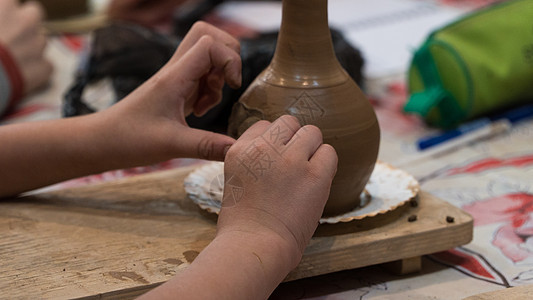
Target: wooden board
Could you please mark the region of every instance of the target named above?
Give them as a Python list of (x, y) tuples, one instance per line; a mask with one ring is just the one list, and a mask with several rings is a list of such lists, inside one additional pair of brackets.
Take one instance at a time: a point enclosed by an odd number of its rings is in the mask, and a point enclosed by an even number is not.
[(526, 286), (521, 286), (509, 288), (502, 290), (492, 292), (484, 293), (468, 297), (463, 300), (467, 300), (514, 300), (533, 299), (533, 285), (524, 285)]
[[(21, 298), (131, 297), (143, 293), (184, 270), (214, 237), (217, 217), (201, 210), (187, 198), (183, 186), (183, 179), (192, 169), (186, 168), (139, 176), (120, 181), (53, 192), (9, 200), (0, 200), (0, 296), (8, 298)], [(344, 224), (320, 226), (307, 249), (300, 265), (288, 276), (287, 281), (338, 271), (410, 258), (445, 250), (468, 243), (472, 239), (473, 221), (469, 215), (457, 208), (422, 191), (417, 200), (418, 206), (407, 205), (388, 214)]]

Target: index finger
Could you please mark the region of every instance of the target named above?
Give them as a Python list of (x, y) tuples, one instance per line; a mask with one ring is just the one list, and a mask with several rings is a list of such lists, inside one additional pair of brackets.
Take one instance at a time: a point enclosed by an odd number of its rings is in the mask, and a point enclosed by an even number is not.
[(175, 64), (169, 62), (172, 70), (176, 70), (176, 74), (180, 74), (175, 80), (181, 83), (182, 90), (189, 91), (196, 88), (186, 86), (187, 84), (196, 85), (201, 78), (208, 74), (211, 69), (219, 69), (224, 75), (224, 79), (231, 87), (238, 88), (241, 84), (241, 57), (235, 52), (219, 42), (215, 41), (211, 36), (203, 35), (191, 49), (185, 53), (183, 59), (178, 60)]
[(264, 120), (259, 120), (251, 126), (239, 137), (238, 141), (250, 141), (264, 134), (271, 124), (271, 122)]
[(240, 54), (240, 45), (239, 41), (226, 32), (217, 28), (216, 27), (202, 21), (199, 21), (194, 24), (180, 44), (172, 59), (178, 59), (182, 56), (200, 40), (203, 36), (208, 35), (212, 37), (216, 42), (220, 42), (236, 52)]

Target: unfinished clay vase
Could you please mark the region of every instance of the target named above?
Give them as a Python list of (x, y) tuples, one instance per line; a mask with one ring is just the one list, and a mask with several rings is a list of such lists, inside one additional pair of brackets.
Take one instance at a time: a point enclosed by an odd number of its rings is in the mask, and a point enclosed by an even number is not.
[(327, 0), (283, 0), (283, 17), (275, 54), (271, 63), (253, 82), (235, 105), (230, 118), (229, 129), (230, 136), (238, 137), (255, 122), (261, 119), (272, 121), (285, 114), (296, 116), (302, 125), (311, 124), (318, 126), (322, 131), (325, 143), (331, 144), (336, 150), (339, 157), (338, 169), (324, 213), (325, 216), (337, 215), (352, 210), (359, 205), (361, 194), (373, 170), (376, 160), (379, 146), (380, 134), (379, 126), (373, 109), (366, 97), (341, 66), (335, 55), (328, 23)]

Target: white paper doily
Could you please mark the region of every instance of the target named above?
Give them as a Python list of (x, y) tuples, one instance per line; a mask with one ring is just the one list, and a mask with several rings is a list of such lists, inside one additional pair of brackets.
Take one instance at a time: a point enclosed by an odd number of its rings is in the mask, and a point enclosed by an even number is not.
[[(340, 222), (346, 222), (371, 217), (391, 211), (405, 204), (410, 200), (417, 195), (420, 189), (419, 184), (416, 179), (406, 172), (379, 161), (375, 166), (374, 170), (365, 188), (365, 192), (361, 196), (361, 206), (348, 213), (332, 217), (320, 218), (320, 224), (328, 223), (332, 224)], [(211, 162), (196, 169), (185, 178), (184, 182), (185, 190), (192, 201), (196, 203), (199, 207), (212, 213), (219, 214), (224, 187), (224, 164), (220, 162)]]

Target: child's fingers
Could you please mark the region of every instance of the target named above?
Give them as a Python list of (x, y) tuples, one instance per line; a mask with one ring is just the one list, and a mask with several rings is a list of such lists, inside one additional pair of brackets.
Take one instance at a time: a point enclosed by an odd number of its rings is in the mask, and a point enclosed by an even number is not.
[(288, 150), (290, 155), (294, 155), (303, 156), (304, 160), (309, 160), (313, 156), (317, 150), (323, 143), (323, 138), (322, 133), (318, 127), (311, 125), (306, 125), (297, 131), (292, 138), (293, 142), (289, 145), (290, 149)]
[(21, 4), (18, 17), (21, 22), (27, 22), (30, 24), (38, 24), (42, 21), (45, 16), (45, 12), (44, 9), (40, 3), (34, 1), (30, 1)]
[[(208, 74), (213, 68), (222, 70), (226, 82), (232, 87), (238, 88), (241, 83), (241, 60), (239, 54), (223, 44), (216, 41), (211, 36), (203, 36), (183, 57), (177, 64), (172, 65), (177, 74), (180, 74), (182, 83), (187, 84), (187, 82), (195, 84), (204, 76)], [(188, 87), (184, 87), (186, 91)]]
[(327, 144), (322, 144), (316, 151), (312, 156), (309, 161), (314, 168), (318, 168), (322, 171), (331, 176), (331, 180), (335, 176), (337, 169), (338, 158), (335, 149), (331, 145)]
[(49, 80), (50, 75), (53, 71), (53, 66), (50, 62), (46, 60), (42, 60), (38, 61), (33, 60), (31, 63), (31, 68), (27, 68), (28, 72), (23, 73), (25, 80), (24, 88), (24, 92), (27, 93), (35, 90), (40, 87), (44, 86)]
[(263, 139), (271, 145), (280, 149), (286, 147), (295, 134), (301, 127), (300, 123), (296, 117), (289, 115), (283, 115), (273, 122), (267, 130), (263, 135)]
[(297, 118), (289, 115), (283, 115), (273, 122), (271, 123), (264, 120), (258, 121), (242, 134), (238, 140), (238, 142), (250, 142), (255, 139), (259, 138), (271, 146), (276, 148), (280, 152), (284, 152), (284, 147), (287, 147), (287, 145), (296, 132), (300, 129), (300, 124)]
[(207, 131), (186, 127), (184, 127), (180, 134), (179, 139), (178, 154), (182, 157), (197, 158), (211, 160), (223, 161), (228, 147), (230, 147), (235, 141), (234, 139), (228, 136)]
[(0, 1), (0, 8), (2, 12), (12, 10), (18, 7), (18, 1), (12, 0), (3, 0), (5, 1)]
[(222, 98), (222, 91), (224, 84), (224, 78), (222, 70), (214, 70), (208, 75), (207, 75), (204, 81), (204, 85), (200, 87), (200, 95), (198, 99), (194, 105), (194, 114), (197, 116), (202, 116), (210, 109), (220, 102)]
[(202, 37), (207, 35), (212, 37), (216, 41), (221, 43), (232, 49), (237, 53), (240, 53), (240, 44), (237, 39), (236, 39), (227, 33), (205, 22), (200, 21), (195, 23), (192, 27), (189, 32), (181, 42), (173, 58), (174, 59), (178, 59), (182, 56), (198, 42)]
[(245, 142), (249, 142), (265, 133), (271, 124), (271, 122), (265, 120), (261, 120), (257, 122), (256, 122), (241, 135), (238, 140), (239, 143)]

